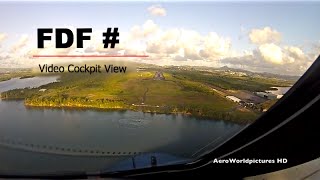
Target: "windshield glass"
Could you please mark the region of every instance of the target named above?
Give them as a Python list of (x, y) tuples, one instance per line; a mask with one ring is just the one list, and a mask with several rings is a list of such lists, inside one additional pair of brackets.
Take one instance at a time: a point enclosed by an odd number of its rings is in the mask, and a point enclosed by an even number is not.
[(189, 162), (199, 158), (230, 138), (252, 123), (280, 99), (311, 65), (320, 51), (319, 16), (320, 4), (316, 2), (269, 2), (171, 2), (154, 3), (148, 2), (0, 2), (0, 14), (4, 19), (0, 21), (0, 174), (38, 174), (66, 172), (108, 172)]

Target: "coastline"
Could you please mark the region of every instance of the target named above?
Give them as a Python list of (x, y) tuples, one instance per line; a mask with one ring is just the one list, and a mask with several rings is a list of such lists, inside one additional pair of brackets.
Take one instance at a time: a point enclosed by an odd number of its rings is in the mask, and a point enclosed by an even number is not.
[(240, 117), (236, 116), (232, 116), (228, 117), (222, 115), (226, 113), (224, 112), (217, 112), (217, 115), (211, 114), (205, 114), (201, 115), (189, 112), (172, 110), (175, 108), (160, 109), (158, 107), (157, 109), (153, 108), (149, 108), (145, 106), (141, 107), (127, 105), (126, 107), (114, 106), (116, 107), (101, 107), (90, 105), (83, 105), (85, 104), (77, 105), (53, 105), (55, 104), (47, 105), (38, 105), (30, 103), (26, 103), (26, 101), (24, 101), (24, 105), (28, 108), (37, 108), (42, 109), (46, 108), (74, 110), (82, 110), (109, 111), (131, 111), (147, 113), (156, 114), (177, 115), (187, 116), (191, 116), (200, 119), (205, 119), (220, 120), (228, 122), (231, 122), (239, 124), (246, 124), (254, 122), (258, 116), (257, 114), (254, 118), (248, 118), (248, 116)]

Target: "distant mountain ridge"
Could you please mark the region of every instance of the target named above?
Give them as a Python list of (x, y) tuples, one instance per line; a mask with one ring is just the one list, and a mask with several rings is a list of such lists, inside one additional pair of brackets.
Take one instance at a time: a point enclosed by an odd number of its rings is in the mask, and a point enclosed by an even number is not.
[(219, 68), (216, 69), (224, 70), (228, 70), (236, 72), (244, 72), (248, 74), (249, 75), (254, 75), (252, 74), (259, 75), (266, 77), (275, 78), (279, 78), (289, 80), (298, 80), (300, 77), (301, 76), (286, 75), (277, 74), (265, 72), (254, 72), (246, 70), (239, 69), (233, 68), (231, 68), (227, 66), (223, 66)]
[(190, 69), (201, 70), (205, 71), (212, 70), (229, 71), (241, 73), (245, 73), (249, 76), (261, 76), (271, 78), (276, 78), (293, 81), (296, 81), (302, 76), (286, 75), (277, 74), (265, 72), (254, 72), (247, 70), (239, 69), (235, 68), (231, 68), (227, 66), (223, 66), (219, 68), (215, 67), (197, 66), (187, 66), (189, 65), (181, 66), (176, 66), (173, 65), (165, 67), (173, 67), (177, 68), (177, 67)]

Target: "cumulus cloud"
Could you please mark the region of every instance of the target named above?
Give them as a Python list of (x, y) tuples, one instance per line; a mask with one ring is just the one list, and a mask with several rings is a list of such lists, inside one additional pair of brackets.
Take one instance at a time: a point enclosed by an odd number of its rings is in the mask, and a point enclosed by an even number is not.
[(146, 52), (151, 53), (156, 53), (161, 54), (159, 53), (166, 54), (171, 54), (176, 53), (179, 49), (179, 47), (174, 44), (170, 45), (171, 44), (166, 43), (166, 45), (162, 45), (164, 44), (160, 42), (148, 42), (146, 47)]
[(146, 50), (148, 53), (167, 54), (167, 55), (174, 54), (178, 53), (179, 51), (185, 53), (184, 55), (188, 54), (187, 56), (192, 54), (193, 52), (191, 51), (196, 51), (194, 48), (193, 44), (198, 42), (199, 41), (201, 37), (198, 33), (194, 31), (190, 31), (182, 29), (170, 29), (172, 30), (167, 30), (163, 31), (163, 30), (158, 31), (158, 33), (153, 35), (150, 39), (147, 40), (146, 45)]
[(3, 33), (0, 33), (0, 43), (6, 39), (7, 38), (7, 34)]
[(285, 58), (286, 63), (293, 63), (298, 60), (302, 60), (307, 58), (305, 54), (299, 47), (291, 46), (285, 46), (284, 48), (285, 54), (286, 60)]
[(230, 57), (220, 60), (224, 63), (232, 67), (244, 69), (261, 72), (269, 72), (279, 74), (298, 75), (302, 75), (310, 66), (314, 60), (305, 55), (305, 53), (299, 47), (293, 46), (287, 46), (281, 47), (271, 43), (272, 44), (265, 44), (258, 47), (250, 52), (243, 53), (243, 55), (235, 57)]
[(154, 16), (166, 16), (166, 10), (160, 5), (152, 5), (154, 6), (150, 6), (148, 9), (149, 13)]
[[(105, 49), (100, 40), (96, 43), (89, 46), (84, 50), (84, 53), (124, 54), (148, 54), (150, 58), (138, 59), (134, 59), (140, 62), (149, 62), (161, 65), (198, 65), (219, 66), (227, 64), (237, 68), (243, 68), (255, 71), (263, 71), (284, 74), (304, 72), (311, 63), (301, 48), (293, 46), (281, 46), (274, 43), (267, 43), (259, 44), (252, 50), (246, 50), (242, 52), (234, 52), (232, 49), (232, 43), (231, 38), (222, 36), (215, 32), (210, 32), (206, 34), (201, 34), (196, 31), (188, 29), (180, 28), (163, 29), (157, 24), (151, 20), (148, 20), (141, 25), (136, 25), (131, 28), (129, 32), (122, 33), (121, 43), (117, 45), (115, 49)], [(73, 55), (76, 51), (70, 51)], [(269, 42), (265, 40), (259, 42)]]
[(21, 49), (25, 47), (25, 45), (26, 47), (29, 40), (29, 36), (25, 34), (23, 35), (22, 35), (18, 42), (13, 45), (11, 49), (12, 52), (16, 52)]
[[(192, 30), (184, 29), (180, 29), (176, 28), (164, 30), (160, 29), (158, 25), (153, 25), (153, 29), (151, 33), (148, 33), (149, 37), (144, 34), (145, 50), (146, 53), (152, 53), (154, 57), (172, 57), (172, 60), (179, 59), (179, 61), (186, 60), (199, 60), (214, 61), (226, 56), (228, 56), (231, 46), (231, 42), (230, 38), (220, 36), (215, 32), (210, 32), (206, 35), (202, 35), (196, 31)], [(147, 28), (143, 25), (142, 32)], [(136, 35), (138, 33), (132, 33)]]
[(146, 36), (151, 35), (149, 34), (155, 33), (158, 29), (159, 28), (158, 25), (157, 25), (151, 20), (147, 20), (143, 25), (142, 27), (143, 31), (143, 35)]
[(320, 53), (320, 40), (318, 40), (318, 41), (311, 44), (311, 52), (308, 53), (308, 55), (310, 58), (315, 60), (315, 59), (319, 57)]
[(229, 55), (230, 50), (231, 46), (231, 42), (230, 38), (220, 37), (218, 34), (214, 32), (210, 32), (205, 38), (203, 51), (202, 49), (200, 55), (205, 58), (210, 58), (211, 60), (221, 58)]
[(265, 27), (262, 29), (252, 29), (249, 34), (249, 38), (252, 44), (257, 44), (274, 43), (276, 43), (280, 41), (281, 39), (281, 34), (277, 31), (276, 30), (269, 27)]
[[(154, 36), (160, 29), (158, 25), (156, 24), (151, 20), (147, 20), (143, 25), (134, 25), (130, 30), (128, 33), (122, 33), (121, 35), (121, 39), (125, 41), (129, 41), (140, 40), (147, 38), (150, 35)], [(124, 41), (121, 41), (121, 45), (123, 42)]]
[[(91, 41), (85, 41), (83, 49), (78, 49), (74, 46), (66, 49), (56, 49), (53, 42), (47, 42), (45, 48), (41, 49), (34, 48), (29, 41), (29, 36), (25, 35), (21, 36), (20, 40), (16, 43), (6, 53), (11, 55), (10, 57), (0, 53), (1, 67), (5, 64), (10, 67), (19, 66), (22, 64), (32, 65), (33, 60), (30, 57), (35, 54), (112, 54), (148, 54), (149, 58), (131, 58), (126, 60), (151, 63), (161, 65), (171, 65), (212, 66), (219, 67), (225, 65), (232, 67), (255, 71), (276, 73), (281, 74), (302, 74), (311, 64), (314, 60), (314, 55), (320, 52), (320, 41), (315, 47), (316, 50), (309, 52), (299, 46), (285, 45), (285, 43), (279, 44), (281, 37), (280, 33), (275, 30), (268, 27), (252, 30), (247, 34), (254, 45), (251, 49), (246, 49), (240, 52), (232, 48), (232, 39), (227, 36), (223, 36), (213, 31), (206, 33), (199, 33), (198, 31), (182, 28), (163, 28), (150, 19), (141, 24), (135, 25), (126, 32), (121, 32), (120, 44), (118, 44), (112, 49), (103, 47), (102, 39), (101, 35), (102, 31), (96, 31), (92, 33)], [(71, 62), (78, 59), (74, 58), (67, 60)], [(54, 62), (62, 61), (54, 58)], [(25, 50), (17, 52), (22, 48)], [(43, 58), (43, 62), (47, 61)], [(26, 46), (27, 42), (29, 46)]]
[(268, 44), (264, 44), (260, 46), (258, 48), (261, 55), (264, 59), (264, 60), (277, 64), (282, 64), (283, 62), (282, 56), (283, 58), (282, 49), (280, 47), (272, 43)]

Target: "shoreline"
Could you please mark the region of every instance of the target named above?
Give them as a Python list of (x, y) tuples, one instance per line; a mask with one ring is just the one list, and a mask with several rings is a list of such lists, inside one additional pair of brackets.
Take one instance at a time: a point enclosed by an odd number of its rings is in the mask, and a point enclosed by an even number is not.
[[(133, 108), (127, 107), (129, 108), (121, 107), (110, 107), (106, 108), (106, 107), (86, 106), (63, 105), (53, 105), (49, 106), (43, 105), (36, 105), (26, 104), (24, 100), (24, 105), (26, 108), (35, 109), (53, 109), (74, 110), (79, 110), (84, 111), (91, 110), (101, 112), (109, 112), (116, 111), (121, 112), (130, 111), (146, 113), (155, 114), (175, 115), (190, 116), (198, 119), (215, 120), (221, 121), (230, 122), (238, 124), (246, 124), (254, 122), (257, 118), (253, 119), (244, 119), (246, 120), (238, 119), (229, 119), (219, 118), (215, 116), (206, 115), (202, 115), (204, 116), (194, 114), (187, 112), (176, 111), (178, 112), (170, 111), (171, 112), (158, 111), (153, 111), (149, 109), (145, 109), (144, 107), (138, 108)], [(21, 101), (23, 101), (22, 98)]]

